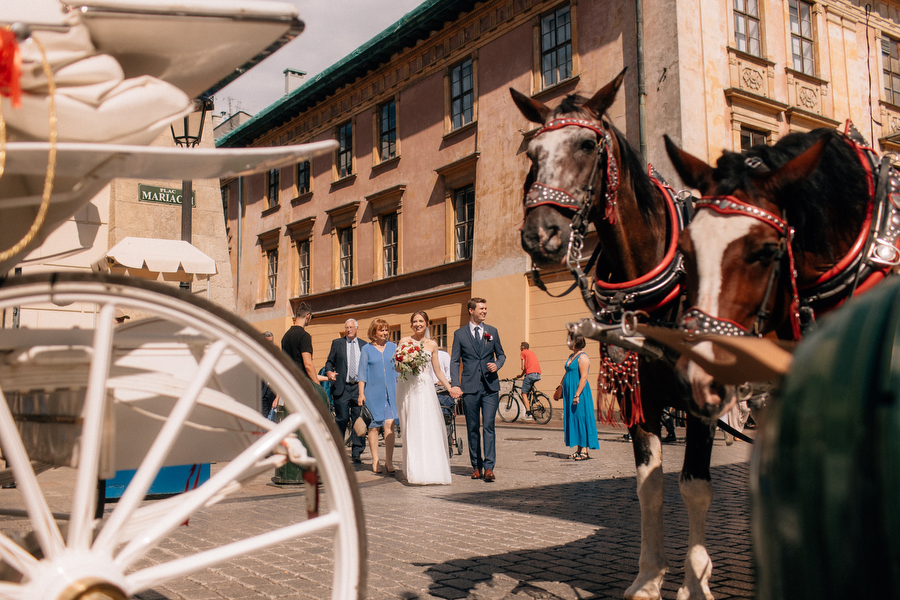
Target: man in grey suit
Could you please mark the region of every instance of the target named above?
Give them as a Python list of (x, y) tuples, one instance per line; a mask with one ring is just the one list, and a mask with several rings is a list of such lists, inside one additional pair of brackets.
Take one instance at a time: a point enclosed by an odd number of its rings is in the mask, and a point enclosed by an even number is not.
[[(487, 313), (486, 299), (473, 297), (467, 304), (471, 322), (454, 333), (451, 357), (451, 393), (455, 398), (462, 395), (464, 411), (468, 433), (468, 442), (471, 463), (473, 467), (472, 479), (484, 478), (486, 482), (494, 482), (495, 450), (495, 433), (494, 424), (499, 402), (499, 380), (497, 372), (503, 365), (506, 359), (496, 328), (484, 323)], [(483, 429), (484, 452), (482, 457), (480, 425)]]
[(366, 442), (356, 434), (353, 428), (353, 424), (359, 416), (361, 408), (358, 404), (359, 390), (357, 378), (359, 358), (362, 348), (367, 343), (358, 338), (358, 322), (354, 319), (348, 319), (345, 323), (345, 336), (333, 340), (325, 366), (327, 378), (332, 382), (332, 395), (335, 411), (335, 420), (342, 439), (349, 424), (351, 440), (351, 460), (355, 463), (361, 463), (360, 457)]

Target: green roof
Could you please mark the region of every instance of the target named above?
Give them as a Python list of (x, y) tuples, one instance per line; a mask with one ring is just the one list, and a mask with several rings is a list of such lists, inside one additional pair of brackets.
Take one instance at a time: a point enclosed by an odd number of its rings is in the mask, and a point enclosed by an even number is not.
[(234, 130), (216, 140), (216, 147), (244, 147), (249, 145), (257, 138), (289, 121), (334, 93), (338, 88), (361, 77), (387, 63), (393, 55), (407, 48), (413, 47), (420, 40), (427, 39), (432, 32), (442, 29), (445, 23), (455, 20), (461, 13), (470, 11), (479, 0), (426, 0), (416, 9), (408, 13), (392, 25), (339, 61), (281, 99), (266, 108)]

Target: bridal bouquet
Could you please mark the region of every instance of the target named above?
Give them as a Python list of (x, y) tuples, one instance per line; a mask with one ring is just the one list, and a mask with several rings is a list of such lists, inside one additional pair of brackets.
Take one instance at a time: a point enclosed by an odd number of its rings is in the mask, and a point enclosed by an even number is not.
[(393, 362), (399, 374), (399, 378), (405, 380), (418, 375), (422, 373), (429, 361), (428, 356), (424, 350), (424, 346), (420, 343), (410, 340), (399, 345), (393, 357)]

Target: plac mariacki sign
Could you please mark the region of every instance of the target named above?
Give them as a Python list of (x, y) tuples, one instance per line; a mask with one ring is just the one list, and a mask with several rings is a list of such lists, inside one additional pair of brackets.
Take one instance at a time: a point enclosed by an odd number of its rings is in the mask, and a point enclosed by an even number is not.
[[(139, 201), (146, 202), (150, 202), (174, 205), (182, 205), (182, 190), (177, 188), (167, 188), (151, 186), (139, 184)], [(196, 191), (192, 191), (192, 208), (196, 208)]]

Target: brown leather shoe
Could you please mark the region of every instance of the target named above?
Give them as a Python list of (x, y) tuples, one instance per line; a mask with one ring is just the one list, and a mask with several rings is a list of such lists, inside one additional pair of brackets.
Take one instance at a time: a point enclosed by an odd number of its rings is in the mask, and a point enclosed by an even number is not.
[(484, 473), (484, 481), (487, 482), (491, 482), (495, 481), (495, 477), (493, 471), (490, 469), (486, 469)]
[(476, 468), (473, 472), (471, 476), (472, 479), (480, 479), (482, 476), (480, 470)]

